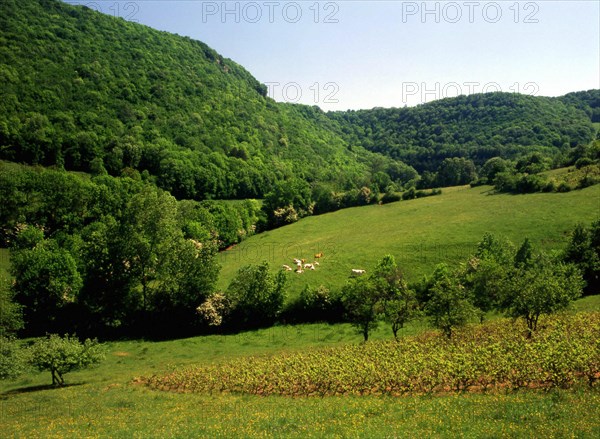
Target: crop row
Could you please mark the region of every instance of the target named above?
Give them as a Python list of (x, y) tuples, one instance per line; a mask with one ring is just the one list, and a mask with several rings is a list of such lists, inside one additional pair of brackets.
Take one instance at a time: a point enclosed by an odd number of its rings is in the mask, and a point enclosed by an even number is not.
[(340, 395), (396, 395), (457, 391), (484, 391), (494, 389), (514, 389), (532, 387), (569, 387), (582, 382), (593, 386), (600, 376), (600, 313), (582, 313), (572, 315), (566, 314), (547, 318), (532, 338), (528, 338), (526, 328), (519, 322), (504, 320), (462, 328), (451, 341), (434, 331), (396, 341), (384, 341), (260, 357), (245, 357), (222, 364), (181, 369), (166, 375), (154, 375), (143, 380), (151, 388), (168, 391), (209, 393), (230, 392), (262, 395), (313, 396)]

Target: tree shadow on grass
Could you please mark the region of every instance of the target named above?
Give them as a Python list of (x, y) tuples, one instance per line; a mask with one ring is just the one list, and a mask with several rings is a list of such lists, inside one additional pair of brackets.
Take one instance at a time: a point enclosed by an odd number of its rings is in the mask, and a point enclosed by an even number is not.
[(0, 396), (7, 396), (37, 392), (51, 390), (55, 390), (62, 389), (84, 385), (86, 383), (80, 382), (78, 383), (72, 383), (66, 384), (62, 386), (58, 386), (50, 384), (46, 385), (26, 386), (13, 389), (6, 391), (0, 394)]

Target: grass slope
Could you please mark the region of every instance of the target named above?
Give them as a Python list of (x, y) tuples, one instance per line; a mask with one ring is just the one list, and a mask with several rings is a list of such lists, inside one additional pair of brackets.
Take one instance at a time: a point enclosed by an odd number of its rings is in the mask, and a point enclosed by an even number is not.
[(589, 223), (600, 216), (600, 184), (588, 188), (567, 193), (541, 193), (522, 195), (492, 194), (489, 186), (472, 188), (458, 187), (444, 189), (442, 195), (378, 206), (359, 207), (307, 218), (288, 226), (254, 236), (230, 250), (219, 254), (222, 267), (219, 286), (224, 289), (241, 266), (266, 260), (276, 269), (283, 264), (291, 265), (293, 257), (305, 258), (312, 263), (315, 253), (323, 251), (325, 255), (316, 271), (289, 274), (291, 295), (297, 294), (306, 283), (315, 286), (322, 284), (335, 288), (343, 285), (352, 268), (370, 269), (387, 253), (393, 254), (409, 279), (414, 280), (427, 273), (431, 273), (435, 264), (442, 262), (459, 263), (470, 255), (486, 231), (506, 236), (517, 245), (527, 236), (536, 247), (548, 250), (562, 248), (567, 241), (569, 232), (577, 222)]

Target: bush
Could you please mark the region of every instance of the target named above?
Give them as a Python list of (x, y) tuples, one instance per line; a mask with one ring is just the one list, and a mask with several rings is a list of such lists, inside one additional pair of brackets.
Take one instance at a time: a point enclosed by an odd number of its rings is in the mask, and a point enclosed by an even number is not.
[(402, 198), (401, 194), (393, 192), (389, 192), (385, 194), (384, 195), (381, 200), (382, 204), (386, 204), (394, 202), (400, 201)]
[(416, 191), (414, 187), (412, 187), (402, 194), (402, 199), (404, 200), (408, 200), (415, 199), (416, 197)]
[(49, 371), (52, 376), (52, 385), (64, 386), (64, 379), (63, 375), (69, 372), (89, 367), (98, 363), (105, 357), (102, 346), (95, 340), (86, 339), (83, 344), (75, 336), (70, 337), (67, 335), (63, 338), (55, 334), (50, 334), (47, 338), (36, 341), (29, 349), (28, 355), (30, 364), (40, 371)]
[(555, 192), (557, 189), (556, 183), (552, 180), (548, 180), (542, 189), (543, 192), (548, 192), (546, 193)]
[(594, 162), (591, 158), (585, 157), (581, 157), (583, 158), (579, 158), (575, 163), (575, 167), (578, 169), (580, 169), (586, 166), (592, 165)]
[(520, 193), (529, 193), (540, 192), (545, 185), (544, 179), (538, 175), (523, 175), (517, 180), (516, 185), (516, 191)]
[(298, 298), (291, 303), (286, 309), (282, 319), (288, 323), (292, 322), (297, 323), (306, 323), (323, 322), (334, 323), (342, 321), (344, 311), (339, 294), (334, 294), (326, 287), (321, 285), (317, 288), (312, 288), (307, 284), (301, 292)]
[(519, 176), (514, 174), (510, 172), (499, 172), (495, 177), (493, 182), (495, 189), (499, 192), (513, 192), (516, 190), (517, 182)]
[(485, 185), (489, 184), (488, 183), (488, 178), (486, 177), (481, 177), (471, 182), (470, 185), (471, 187), (475, 187)]
[(593, 176), (589, 175), (584, 175), (578, 183), (577, 187), (580, 189), (595, 185), (599, 182), (598, 179)]
[(564, 181), (563, 181), (557, 186), (556, 191), (559, 192), (563, 193), (570, 192), (573, 188), (571, 185)]

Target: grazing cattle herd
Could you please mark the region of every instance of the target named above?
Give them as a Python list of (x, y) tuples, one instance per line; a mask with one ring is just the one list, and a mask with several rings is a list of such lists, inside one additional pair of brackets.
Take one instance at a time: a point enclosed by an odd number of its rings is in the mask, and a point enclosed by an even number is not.
[[(306, 270), (316, 270), (316, 267), (320, 265), (319, 261), (315, 261), (311, 263), (307, 263), (305, 259), (294, 258), (293, 262), (296, 267), (295, 271), (290, 265), (283, 264), (282, 267), (285, 271), (294, 271), (299, 274), (303, 273)], [(359, 276), (365, 274), (367, 270), (361, 269), (351, 269), (351, 276)], [(321, 252), (314, 255), (315, 259), (319, 259), (323, 257), (325, 253)]]

